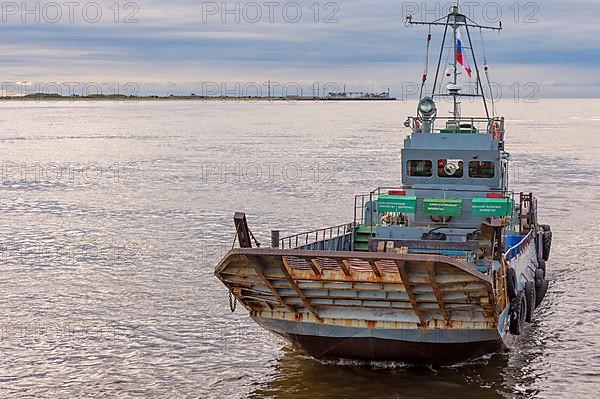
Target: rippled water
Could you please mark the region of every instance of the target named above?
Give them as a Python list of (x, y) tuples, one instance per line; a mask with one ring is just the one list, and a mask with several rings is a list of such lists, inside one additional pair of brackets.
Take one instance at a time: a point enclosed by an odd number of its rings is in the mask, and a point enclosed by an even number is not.
[(232, 212), (246, 210), (251, 228), (259, 240), (267, 244), (271, 227), (292, 233), (352, 221), (353, 195), (381, 186), (400, 183), (399, 154), (406, 132), (402, 125), (406, 115), (413, 112), (413, 103), (212, 103), (194, 102), (86, 103), (0, 103), (2, 162), (0, 244), (0, 398), (48, 397), (53, 398), (113, 397), (118, 398), (435, 398), (440, 397), (485, 398), (509, 397), (596, 398), (600, 380), (600, 296), (598, 275), (600, 202), (600, 103), (581, 100), (542, 100), (537, 104), (502, 102), (498, 105), (510, 122), (507, 149), (513, 155), (513, 189), (537, 192), (542, 220), (552, 225), (555, 241), (549, 269), (551, 292), (514, 350), (472, 363), (437, 369), (393, 364), (320, 363), (304, 356), (254, 325), (242, 309), (231, 314), (226, 291), (213, 276), (212, 269), (233, 241)]

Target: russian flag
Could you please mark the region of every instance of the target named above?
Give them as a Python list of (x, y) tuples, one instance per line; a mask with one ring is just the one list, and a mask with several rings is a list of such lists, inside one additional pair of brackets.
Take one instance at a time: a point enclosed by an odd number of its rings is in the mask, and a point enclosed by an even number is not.
[(460, 31), (461, 30), (457, 30), (456, 43), (456, 60), (466, 71), (469, 77), (473, 76), (472, 75), (472, 72), (468, 62), (468, 58), (463, 56), (463, 44), (462, 37)]

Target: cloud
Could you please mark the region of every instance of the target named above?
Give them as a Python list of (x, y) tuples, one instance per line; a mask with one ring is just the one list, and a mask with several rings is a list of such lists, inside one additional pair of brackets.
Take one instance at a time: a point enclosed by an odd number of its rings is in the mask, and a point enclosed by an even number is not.
[[(41, 4), (37, 16), (32, 13), (38, 3), (27, 2), (28, 15), (23, 9), (3, 11), (0, 29), (3, 39), (0, 49), (0, 71), (4, 81), (54, 81), (58, 80), (136, 82), (147, 92), (178, 90), (185, 92), (207, 81), (224, 82), (248, 82), (274, 80), (285, 82), (346, 82), (359, 90), (402, 89), (403, 83), (418, 80), (421, 73), (427, 32), (425, 27), (405, 28), (404, 19), (409, 11), (418, 19), (431, 19), (442, 15), (450, 2), (399, 2), (390, 0), (327, 2), (304, 1), (271, 3), (258, 1), (202, 2), (187, 0), (158, 1), (146, 0), (128, 6), (109, 0), (97, 2), (102, 15), (97, 19), (96, 8), (83, 1), (73, 10), (61, 9), (61, 18), (51, 23), (52, 12)], [(595, 17), (600, 11), (600, 3), (593, 1), (566, 2), (557, 0), (518, 2), (505, 0), (497, 2), (461, 2), (469, 15), (483, 24), (496, 25), (501, 17), (505, 28), (503, 33), (485, 33), (485, 49), (494, 72), (506, 83), (538, 81), (543, 96), (589, 96), (597, 85), (592, 71), (600, 65), (600, 41), (594, 40), (600, 33)], [(434, 29), (432, 55), (438, 51), (441, 32)], [(472, 34), (476, 51), (482, 53), (479, 31), (473, 29)]]

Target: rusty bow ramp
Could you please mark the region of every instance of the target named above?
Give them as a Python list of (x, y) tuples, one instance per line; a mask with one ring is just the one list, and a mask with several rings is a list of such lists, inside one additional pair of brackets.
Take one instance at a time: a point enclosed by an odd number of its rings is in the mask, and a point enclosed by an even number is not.
[(497, 326), (500, 295), (495, 291), (492, 278), (466, 262), (446, 256), (406, 254), (259, 249), (234, 249), (227, 254), (217, 267), (215, 273), (249, 312), (252, 318), (264, 328), (285, 338), (314, 357), (352, 358), (374, 360), (435, 361), (447, 362), (474, 357), (497, 349), (502, 345)]

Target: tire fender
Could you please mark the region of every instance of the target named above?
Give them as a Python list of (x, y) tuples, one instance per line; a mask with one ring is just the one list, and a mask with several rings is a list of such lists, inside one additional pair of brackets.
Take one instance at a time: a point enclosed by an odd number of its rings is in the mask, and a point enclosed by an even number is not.
[(524, 294), (525, 293), (521, 293), (511, 301), (509, 315), (509, 332), (513, 335), (519, 335), (523, 332), (524, 318), (525, 320), (524, 313), (526, 310), (523, 305), (525, 301)]
[(542, 269), (538, 268), (536, 271), (535, 283), (536, 297), (536, 308), (540, 306), (547, 292), (549, 285), (549, 281), (544, 278)]
[(535, 307), (536, 309), (536, 287), (534, 281), (528, 281), (525, 286), (526, 309), (525, 316), (525, 321), (529, 323), (533, 322)]
[(517, 278), (516, 273), (514, 269), (509, 267), (507, 270), (506, 279), (506, 285), (508, 297), (510, 301), (517, 297), (518, 293), (517, 286)]

